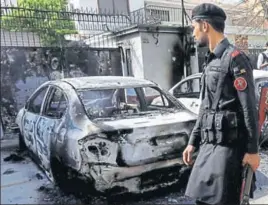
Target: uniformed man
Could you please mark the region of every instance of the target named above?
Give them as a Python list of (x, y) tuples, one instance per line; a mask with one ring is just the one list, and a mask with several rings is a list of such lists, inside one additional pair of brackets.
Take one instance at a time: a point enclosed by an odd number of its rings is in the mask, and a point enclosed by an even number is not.
[(188, 165), (193, 164), (192, 155), (195, 150), (199, 147), (199, 153), (192, 170), (188, 183), (186, 191), (186, 195), (196, 199), (196, 204), (203, 204), (232, 205), (239, 204), (240, 193), (243, 165), (249, 164), (255, 172), (258, 167), (260, 162), (260, 158), (258, 152), (258, 118), (255, 99), (253, 77), (253, 68), (247, 56), (228, 42), (224, 35), (226, 15), (222, 8), (212, 4), (204, 3), (196, 7), (192, 10), (193, 30), (194, 37), (199, 46), (206, 46), (210, 49), (206, 56), (202, 79), (201, 103), (199, 115), (195, 126), (190, 137), (189, 143), (183, 154), (184, 162)]

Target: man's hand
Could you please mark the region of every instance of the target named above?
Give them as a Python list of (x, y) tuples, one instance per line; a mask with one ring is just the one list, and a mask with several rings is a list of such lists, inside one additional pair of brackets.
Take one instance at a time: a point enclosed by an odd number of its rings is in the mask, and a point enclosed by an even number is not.
[(243, 160), (242, 164), (243, 162), (243, 166), (247, 164), (249, 164), (253, 170), (255, 172), (259, 166), (260, 162), (260, 157), (258, 153), (254, 154), (252, 154), (246, 153), (244, 156)]
[(195, 149), (195, 147), (191, 145), (188, 145), (184, 151), (183, 154), (183, 160), (186, 165), (191, 165), (193, 163), (192, 158), (193, 153)]
[(261, 69), (267, 66), (268, 66), (268, 63), (265, 63), (261, 65), (260, 68)]

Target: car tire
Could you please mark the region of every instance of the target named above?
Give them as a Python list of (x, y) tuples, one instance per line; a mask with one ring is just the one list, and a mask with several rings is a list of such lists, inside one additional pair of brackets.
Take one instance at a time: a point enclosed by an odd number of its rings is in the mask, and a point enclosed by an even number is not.
[(66, 194), (73, 194), (78, 197), (85, 196), (94, 192), (91, 192), (96, 190), (91, 187), (94, 187), (89, 185), (93, 183), (88, 184), (87, 182), (83, 180), (78, 177), (79, 175), (77, 172), (63, 164), (63, 163), (56, 158), (52, 158), (51, 161), (51, 171), (53, 179), (53, 180), (58, 187)]
[(19, 150), (20, 152), (28, 150), (27, 149), (27, 147), (24, 139), (22, 134), (20, 132), (19, 135)]
[(262, 149), (267, 150), (268, 150), (268, 140), (266, 140), (262, 143), (261, 147)]
[(71, 192), (75, 190), (72, 190), (71, 180), (72, 181), (69, 176), (69, 171), (67, 167), (61, 162), (56, 158), (52, 158), (51, 161), (51, 170), (53, 178), (55, 183), (64, 193), (68, 194), (73, 193)]

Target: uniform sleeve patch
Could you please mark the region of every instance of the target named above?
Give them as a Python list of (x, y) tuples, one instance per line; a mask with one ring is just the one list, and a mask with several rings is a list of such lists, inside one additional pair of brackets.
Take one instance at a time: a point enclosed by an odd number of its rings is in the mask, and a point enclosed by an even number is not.
[(240, 77), (236, 78), (234, 82), (234, 87), (237, 89), (235, 90), (241, 91), (245, 90), (247, 87), (247, 82), (245, 78), (243, 77)]
[(238, 50), (236, 50), (232, 52), (231, 56), (234, 57), (238, 56), (240, 53)]
[(246, 73), (246, 69), (241, 69), (240, 72), (241, 74)]
[(234, 67), (234, 74), (236, 75), (240, 75), (246, 73), (246, 69), (242, 68), (244, 69), (240, 69), (236, 67), (235, 69)]

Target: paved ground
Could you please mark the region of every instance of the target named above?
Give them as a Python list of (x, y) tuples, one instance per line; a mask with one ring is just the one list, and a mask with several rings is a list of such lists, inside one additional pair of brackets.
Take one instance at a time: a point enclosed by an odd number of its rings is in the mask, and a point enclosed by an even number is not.
[[(105, 205), (112, 204), (126, 204), (130, 205), (153, 204), (194, 204), (192, 200), (188, 199), (183, 196), (183, 189), (178, 188), (162, 191), (148, 195), (143, 195), (133, 196), (130, 198), (121, 198), (113, 199), (112, 202), (103, 197), (92, 197), (85, 199), (80, 199), (73, 196), (66, 196), (56, 187), (52, 185), (38, 168), (27, 156), (23, 156), (20, 158), (15, 155), (12, 156), (12, 153), (15, 153), (14, 150), (1, 151), (1, 204), (56, 204), (90, 204), (94, 205), (101, 204)], [(268, 204), (268, 152), (262, 152), (262, 164), (257, 174), (258, 188), (255, 194), (255, 198), (252, 202), (252, 204)]]

